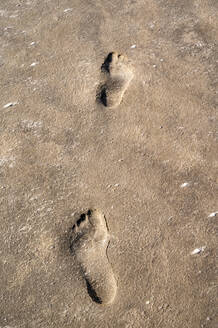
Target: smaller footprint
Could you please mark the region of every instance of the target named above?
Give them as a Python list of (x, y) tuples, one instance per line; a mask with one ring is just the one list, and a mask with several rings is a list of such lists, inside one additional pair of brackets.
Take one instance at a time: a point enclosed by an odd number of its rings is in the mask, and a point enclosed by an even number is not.
[(106, 82), (100, 86), (100, 90), (98, 93), (97, 99), (105, 106), (110, 108), (114, 108), (118, 106), (121, 102), (124, 94), (128, 87), (133, 77), (133, 69), (128, 60), (126, 56), (116, 53), (118, 52), (113, 52), (108, 55), (101, 68), (106, 75)]
[(90, 210), (86, 213), (82, 214), (79, 219), (72, 228), (71, 245), (71, 249), (80, 265), (82, 270), (82, 273), (86, 281), (88, 292), (93, 300), (98, 303), (107, 305), (113, 303), (117, 290), (117, 284), (110, 264), (108, 260), (106, 252), (109, 242), (109, 235), (105, 217), (101, 211), (94, 209), (95, 210)]

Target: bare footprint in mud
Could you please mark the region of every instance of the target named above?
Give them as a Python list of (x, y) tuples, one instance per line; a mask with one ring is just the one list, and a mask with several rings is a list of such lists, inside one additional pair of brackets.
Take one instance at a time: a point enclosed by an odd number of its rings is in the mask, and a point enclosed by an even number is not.
[(108, 55), (101, 68), (106, 75), (106, 82), (99, 87), (97, 98), (103, 105), (110, 108), (114, 108), (118, 106), (121, 102), (124, 94), (128, 87), (133, 77), (133, 69), (128, 61), (127, 57), (116, 52), (113, 52)]
[(80, 265), (82, 270), (82, 273), (86, 281), (88, 292), (91, 297), (95, 302), (106, 305), (112, 303), (116, 295), (117, 285), (111, 266), (108, 260), (106, 252), (109, 242), (109, 234), (105, 218), (101, 211), (94, 209), (95, 210), (90, 210), (86, 213), (81, 215), (80, 218), (72, 228), (71, 249)]

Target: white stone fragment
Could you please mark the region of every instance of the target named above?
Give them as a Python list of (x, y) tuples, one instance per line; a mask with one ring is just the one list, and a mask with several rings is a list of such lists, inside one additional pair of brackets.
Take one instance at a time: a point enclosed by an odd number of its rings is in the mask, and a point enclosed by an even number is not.
[(65, 13), (73, 10), (72, 8), (68, 8), (64, 10)]
[(149, 26), (152, 30), (155, 26), (155, 24), (154, 23), (150, 23)]
[(4, 31), (7, 31), (13, 28), (14, 27), (9, 26), (7, 27), (6, 28), (5, 26)]
[(5, 16), (7, 12), (4, 10), (0, 10), (0, 16)]
[(215, 217), (218, 213), (218, 211), (214, 212), (212, 212), (211, 215), (210, 213), (208, 217)]
[(6, 108), (14, 106), (19, 103), (17, 102), (9, 102), (11, 103), (7, 103), (7, 104), (2, 107), (5, 108)]
[(33, 67), (39, 64), (38, 62), (34, 62), (29, 66), (32, 67)]
[(191, 255), (195, 255), (200, 253), (204, 251), (206, 247), (207, 246), (202, 246), (202, 247), (194, 249), (191, 253)]
[(136, 48), (136, 45), (135, 44), (130, 47), (132, 49)]
[(187, 187), (190, 183), (186, 182), (180, 185), (181, 188)]

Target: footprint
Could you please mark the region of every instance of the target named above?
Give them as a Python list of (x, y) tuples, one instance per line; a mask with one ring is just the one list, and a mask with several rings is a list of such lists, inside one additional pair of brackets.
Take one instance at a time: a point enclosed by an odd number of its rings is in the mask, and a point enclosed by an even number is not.
[(116, 295), (117, 285), (111, 266), (108, 260), (106, 252), (109, 242), (109, 233), (104, 215), (99, 210), (93, 209), (95, 210), (90, 210), (86, 213), (81, 215), (80, 218), (72, 228), (71, 249), (75, 255), (81, 267), (83, 275), (86, 281), (88, 292), (91, 297), (95, 302), (106, 305), (112, 303)]
[(129, 85), (129, 84), (133, 77), (133, 69), (129, 63), (127, 57), (123, 55), (119, 55), (118, 53), (114, 52), (108, 55), (105, 61), (101, 67), (102, 71), (106, 73), (107, 77), (106, 83), (100, 86), (100, 91), (98, 96), (98, 100), (105, 106), (111, 108), (115, 108), (120, 104), (124, 94)]

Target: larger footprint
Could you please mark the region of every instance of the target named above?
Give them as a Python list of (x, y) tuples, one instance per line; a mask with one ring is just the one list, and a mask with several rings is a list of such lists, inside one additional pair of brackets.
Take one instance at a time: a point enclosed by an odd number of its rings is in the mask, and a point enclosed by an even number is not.
[(117, 285), (112, 269), (107, 257), (106, 252), (109, 241), (109, 235), (106, 223), (105, 218), (101, 211), (94, 209), (96, 210), (90, 210), (86, 213), (81, 215), (80, 218), (72, 228), (72, 234), (71, 249), (74, 253), (81, 267), (83, 275), (86, 281), (87, 287), (89, 294), (94, 301), (101, 304), (110, 304), (113, 302), (116, 295)]
[(98, 97), (103, 104), (107, 107), (111, 108), (116, 107), (120, 104), (124, 94), (129, 85), (129, 84), (133, 77), (133, 69), (129, 63), (127, 57), (114, 52), (108, 55), (105, 61), (102, 66), (102, 70), (107, 73), (107, 79), (106, 83), (101, 86), (100, 94)]

